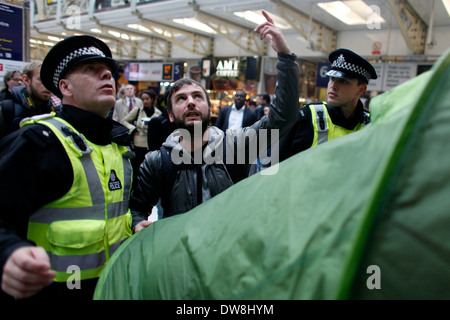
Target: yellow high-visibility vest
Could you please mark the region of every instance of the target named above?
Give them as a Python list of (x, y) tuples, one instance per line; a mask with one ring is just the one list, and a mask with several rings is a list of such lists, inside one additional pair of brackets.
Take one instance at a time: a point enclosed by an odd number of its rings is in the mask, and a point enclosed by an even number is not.
[[(30, 216), (28, 227), (28, 238), (46, 250), (50, 257), (51, 267), (56, 273), (55, 282), (65, 282), (72, 274), (72, 270), (80, 270), (80, 280), (95, 278), (99, 277), (104, 266), (118, 246), (131, 236), (131, 214), (128, 207), (132, 177), (132, 171), (129, 159), (131, 154), (126, 147), (113, 143), (103, 146), (95, 144), (89, 141), (66, 121), (56, 117), (52, 114), (46, 115), (39, 115), (22, 121), (21, 126), (33, 123), (37, 123), (45, 125), (54, 132), (62, 144), (71, 162), (74, 176), (71, 188), (65, 195), (39, 209)], [(72, 269), (74, 265), (78, 269)]]
[(326, 107), (326, 103), (324, 102), (321, 104), (310, 104), (309, 107), (311, 111), (314, 133), (313, 142), (311, 148), (327, 141), (347, 135), (347, 134), (361, 130), (365, 124), (361, 123), (357, 124), (354, 129), (347, 129), (343, 127), (336, 125), (333, 123)]

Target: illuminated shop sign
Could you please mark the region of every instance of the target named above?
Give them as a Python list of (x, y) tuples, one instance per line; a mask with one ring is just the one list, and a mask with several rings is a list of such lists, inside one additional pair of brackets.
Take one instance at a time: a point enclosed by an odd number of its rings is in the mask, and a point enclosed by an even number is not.
[(163, 80), (169, 81), (173, 80), (173, 64), (163, 64)]
[(219, 60), (218, 65), (217, 63), (216, 74), (217, 76), (226, 77), (238, 77), (239, 75), (239, 60), (235, 59), (231, 60)]

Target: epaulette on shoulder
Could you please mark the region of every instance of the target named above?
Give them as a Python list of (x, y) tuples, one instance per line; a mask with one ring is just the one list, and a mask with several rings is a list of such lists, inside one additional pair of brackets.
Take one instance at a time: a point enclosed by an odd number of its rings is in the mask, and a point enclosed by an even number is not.
[(40, 147), (44, 148), (49, 145), (53, 144), (58, 141), (58, 139), (51, 129), (45, 126), (38, 123), (34, 124), (36, 125), (26, 126), (26, 129), (22, 132), (22, 136), (35, 144)]
[(306, 105), (322, 105), (327, 103), (323, 101), (313, 101), (315, 102), (311, 102)]
[(314, 101), (304, 105), (299, 109), (300, 117), (306, 117), (306, 116), (311, 114), (310, 109), (312, 107), (315, 105), (327, 105), (327, 103), (323, 101)]
[(20, 127), (24, 126), (25, 125), (36, 123), (36, 122), (49, 119), (54, 118), (56, 114), (55, 112), (50, 112), (52, 113), (41, 114), (30, 117), (25, 118), (20, 121)]

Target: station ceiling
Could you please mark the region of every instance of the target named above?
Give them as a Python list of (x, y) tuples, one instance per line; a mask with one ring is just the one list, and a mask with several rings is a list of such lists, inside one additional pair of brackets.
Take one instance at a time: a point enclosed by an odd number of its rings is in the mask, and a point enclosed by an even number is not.
[[(450, 18), (443, 1), (447, 0), (362, 0), (353, 1), (299, 0), (174, 0), (151, 1), (126, 0), (110, 0), (111, 4), (101, 7), (99, 0), (62, 0), (58, 1), (32, 0), (30, 4), (30, 25), (31, 59), (41, 59), (53, 44), (63, 38), (73, 34), (90, 34), (100, 37), (108, 43), (117, 59), (138, 59), (144, 52), (146, 56), (165, 59), (174, 57), (173, 52), (181, 50), (198, 57), (221, 54), (214, 49), (214, 43), (222, 38), (232, 42), (236, 48), (251, 55), (265, 55), (268, 49), (267, 44), (259, 39), (259, 35), (252, 31), (258, 23), (250, 21), (254, 15), (266, 10), (283, 29), (284, 34), (296, 33), (311, 42), (311, 46), (315, 51), (330, 52), (335, 44), (337, 34), (341, 31), (363, 30), (375, 24), (377, 29), (386, 30), (390, 28), (400, 29), (413, 54), (422, 54), (430, 24), (432, 27), (450, 26)], [(342, 21), (338, 19), (344, 14), (335, 14), (346, 7), (357, 13), (365, 21), (349, 24), (350, 16)], [(192, 21), (206, 25), (206, 29), (201, 30), (191, 25)], [(331, 6), (331, 14), (324, 9)]]

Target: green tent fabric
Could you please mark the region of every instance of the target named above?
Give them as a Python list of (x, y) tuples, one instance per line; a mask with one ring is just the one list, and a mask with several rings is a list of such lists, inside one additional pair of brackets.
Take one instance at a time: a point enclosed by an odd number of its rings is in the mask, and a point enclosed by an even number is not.
[(290, 158), (262, 174), (251, 176), (187, 213), (158, 221), (146, 229), (134, 235), (119, 248), (105, 268), (96, 288), (95, 299), (309, 299), (450, 299), (450, 54), (449, 50), (435, 65), (433, 69), (371, 100), (372, 123), (362, 130), (311, 149)]

